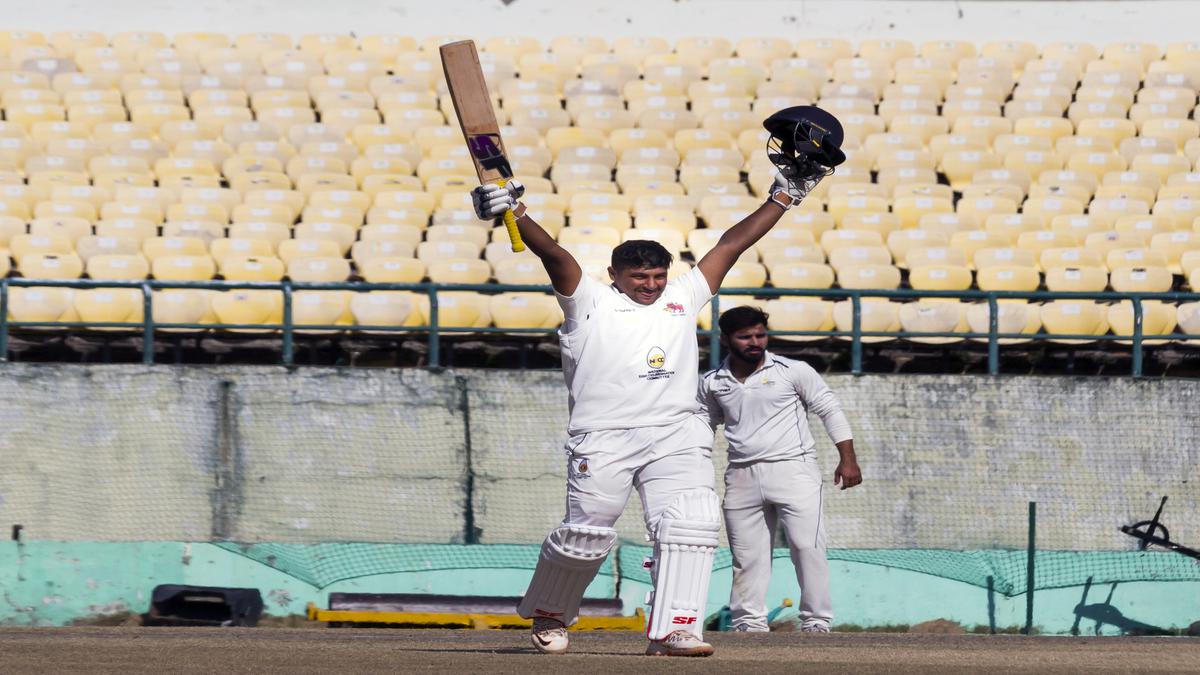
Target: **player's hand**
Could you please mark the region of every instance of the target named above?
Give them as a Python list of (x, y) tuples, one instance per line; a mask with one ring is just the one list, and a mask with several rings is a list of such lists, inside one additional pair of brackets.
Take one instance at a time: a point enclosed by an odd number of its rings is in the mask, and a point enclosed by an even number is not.
[(790, 167), (786, 167), (776, 172), (772, 185), (768, 189), (768, 195), (773, 195), (776, 193), (784, 193), (774, 200), (782, 206), (785, 202), (791, 201), (791, 206), (797, 205), (804, 195), (797, 189), (789, 179), (789, 177), (795, 175), (795, 170)]
[(471, 192), (474, 208), (478, 217), (483, 220), (493, 220), (503, 216), (505, 212), (515, 207), (517, 200), (525, 193), (524, 185), (517, 180), (511, 179), (503, 187), (493, 184), (480, 185)]
[(838, 464), (834, 474), (834, 484), (839, 485), (842, 490), (859, 485), (862, 481), (861, 471), (855, 460), (848, 459), (844, 459)]

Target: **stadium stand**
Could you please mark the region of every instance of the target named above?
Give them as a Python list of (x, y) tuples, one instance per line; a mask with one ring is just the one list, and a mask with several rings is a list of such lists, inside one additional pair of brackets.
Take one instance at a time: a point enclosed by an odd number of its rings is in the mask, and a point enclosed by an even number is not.
[[(791, 330), (847, 329), (845, 296), (796, 299), (775, 293), (847, 290), (1194, 293), (1200, 269), (1200, 125), (1195, 121), (1198, 51), (1186, 45), (1123, 45), (878, 41), (827, 41), (587, 38), (550, 40), (515, 36), (487, 40), (481, 54), (515, 168), (529, 188), (529, 210), (600, 279), (612, 246), (633, 238), (655, 238), (688, 265), (703, 257), (727, 228), (756, 207), (773, 169), (765, 158), (761, 119), (782, 106), (815, 103), (837, 113), (845, 126), (848, 161), (738, 264), (725, 285), (756, 289)], [(440, 291), (440, 325), (464, 328), (555, 327), (547, 295), (510, 294), (503, 284), (544, 285), (547, 278), (530, 254), (512, 254), (502, 235), (475, 220), (466, 194), (475, 181), (437, 62), (437, 41), (370, 37), (131, 33), (52, 39), (31, 31), (6, 31), (0, 43), (0, 272), (10, 279), (110, 281), (349, 283), (350, 294), (295, 295), (292, 319), (338, 326), (411, 326), (414, 313), (428, 320), (428, 296), (410, 308), (393, 295), (352, 291), (357, 283), (497, 284), (496, 291)], [(1109, 299), (1002, 305), (1002, 332), (1131, 336), (1132, 307)], [(279, 292), (227, 289), (156, 291), (153, 318), (266, 325), (280, 318)], [(133, 296), (98, 289), (20, 288), (9, 288), (10, 321), (142, 321), (117, 307)], [(989, 322), (980, 304), (940, 304), (897, 297), (863, 304), (872, 330), (977, 332)], [(1186, 298), (1143, 303), (1142, 335), (1195, 328)], [(722, 307), (751, 298), (728, 296)]]

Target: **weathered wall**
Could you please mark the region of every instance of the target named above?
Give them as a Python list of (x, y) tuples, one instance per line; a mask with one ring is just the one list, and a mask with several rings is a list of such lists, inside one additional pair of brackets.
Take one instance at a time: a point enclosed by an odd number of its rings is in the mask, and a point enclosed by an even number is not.
[(672, 39), (689, 35), (716, 35), (734, 39), (747, 36), (832, 37), (849, 39), (898, 38), (917, 40), (965, 39), (972, 40), (1023, 39), (1038, 42), (1081, 40), (1099, 43), (1134, 40), (1164, 42), (1192, 40), (1200, 9), (1195, 3), (1168, 0), (1108, 1), (1086, 0), (927, 0), (916, 2), (888, 0), (447, 0), (434, 3), (409, 0), (348, 0), (334, 3), (317, 0), (265, 0), (249, 3), (236, 0), (149, 3), (144, 0), (110, 0), (101, 4), (85, 0), (44, 0), (34, 3), (6, 3), (4, 23), (8, 27), (50, 31), (86, 28), (110, 33), (125, 30), (245, 32), (278, 31), (296, 34), (323, 32), (392, 33), (419, 37), (450, 34), (484, 38), (494, 35), (531, 35), (547, 42), (556, 35), (592, 34), (611, 40), (627, 35), (663, 36)]
[[(28, 539), (310, 541), (535, 543), (561, 516), (563, 503), (565, 395), (558, 372), (371, 370), (41, 365), (9, 364), (0, 369), (0, 524), (23, 524)], [(830, 493), (827, 506), (831, 545), (846, 548), (1023, 548), (1026, 501), (1039, 501), (1039, 544), (1042, 549), (1121, 550), (1133, 543), (1115, 530), (1119, 525), (1149, 518), (1162, 494), (1172, 497), (1165, 516), (1174, 540), (1200, 542), (1200, 435), (1196, 434), (1200, 381), (930, 376), (829, 377), (852, 421), (866, 481), (860, 489)], [(638, 542), (643, 532), (636, 496), (619, 527), (624, 538)], [(826, 475), (831, 475), (835, 455), (826, 442), (821, 454)], [(719, 443), (715, 456), (719, 473), (724, 453)]]

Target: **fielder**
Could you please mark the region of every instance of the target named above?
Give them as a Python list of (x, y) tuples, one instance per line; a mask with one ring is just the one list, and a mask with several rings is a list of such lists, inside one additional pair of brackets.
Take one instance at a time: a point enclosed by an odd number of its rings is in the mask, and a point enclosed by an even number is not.
[(668, 283), (671, 254), (657, 242), (634, 240), (615, 247), (608, 272), (613, 284), (605, 285), (585, 276), (576, 260), (529, 216), (519, 199), (525, 188), (515, 179), (503, 187), (483, 184), (471, 193), (478, 217), (491, 221), (511, 208), (525, 244), (543, 262), (566, 318), (559, 332), (569, 402), (567, 508), (562, 524), (549, 533), (518, 614), (533, 619), (532, 642), (541, 653), (563, 653), (569, 645), (566, 627), (575, 623), (583, 593), (618, 538), (614, 526), (635, 486), (643, 502), (647, 529), (655, 546), (651, 570), (654, 587), (648, 624), (648, 655), (708, 656), (713, 648), (701, 639), (713, 554), (718, 542), (720, 508), (714, 488), (711, 458), (712, 430), (700, 413), (695, 394), (698, 380), (697, 314), (705, 307), (738, 257), (770, 230), (803, 195), (789, 180), (778, 176), (764, 205), (724, 233), (715, 247), (689, 272)]
[(713, 426), (724, 423), (730, 461), (725, 476), (724, 516), (733, 559), (733, 579), (730, 603), (734, 631), (768, 632), (766, 597), (772, 566), (772, 544), (778, 523), (784, 526), (801, 591), (800, 612), (802, 632), (826, 633), (830, 630), (832, 615), (825, 532), (822, 520), (822, 480), (807, 419), (810, 412), (818, 415), (841, 457), (833, 478), (844, 489), (858, 485), (862, 479), (855, 455), (850, 427), (837, 399), (821, 377), (809, 365), (767, 352), (767, 313), (747, 305), (724, 312), (719, 319), (721, 341), (729, 353), (719, 369), (707, 372), (701, 380), (698, 397)]

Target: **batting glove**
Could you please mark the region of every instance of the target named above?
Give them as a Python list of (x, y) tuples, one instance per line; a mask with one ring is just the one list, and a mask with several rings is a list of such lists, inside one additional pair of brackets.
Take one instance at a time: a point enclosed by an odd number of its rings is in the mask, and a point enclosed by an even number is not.
[(768, 191), (770, 198), (786, 210), (799, 204), (805, 194), (795, 187), (788, 177), (794, 170), (786, 168), (776, 172), (773, 182)]
[(503, 216), (505, 212), (515, 207), (518, 199), (524, 194), (525, 189), (522, 183), (514, 179), (510, 179), (504, 187), (493, 184), (480, 185), (471, 192), (474, 208), (478, 217), (482, 220), (493, 220)]

